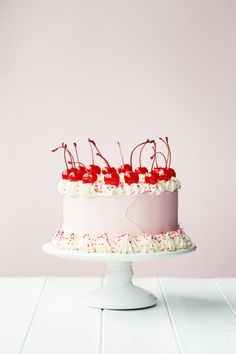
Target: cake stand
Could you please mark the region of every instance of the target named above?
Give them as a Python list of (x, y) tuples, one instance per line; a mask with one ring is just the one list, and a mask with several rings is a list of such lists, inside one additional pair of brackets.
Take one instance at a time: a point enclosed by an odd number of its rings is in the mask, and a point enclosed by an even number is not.
[(190, 248), (169, 252), (152, 253), (148, 254), (142, 253), (132, 254), (84, 253), (53, 248), (49, 242), (41, 247), (46, 254), (74, 260), (87, 261), (101, 261), (107, 263), (107, 268), (105, 281), (105, 285), (89, 293), (86, 299), (86, 304), (91, 307), (103, 309), (109, 309), (122, 310), (146, 308), (156, 305), (157, 301), (156, 297), (148, 291), (134, 285), (132, 282), (133, 271), (132, 266), (132, 262), (141, 261), (145, 261), (165, 259), (187, 254), (196, 250), (196, 246), (192, 245)]

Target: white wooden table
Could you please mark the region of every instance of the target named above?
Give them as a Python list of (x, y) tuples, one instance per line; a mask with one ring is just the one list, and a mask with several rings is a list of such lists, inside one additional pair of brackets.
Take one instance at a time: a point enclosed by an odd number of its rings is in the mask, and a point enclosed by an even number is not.
[(135, 279), (135, 283), (153, 292), (158, 297), (158, 306), (143, 310), (122, 311), (102, 310), (87, 308), (83, 303), (83, 299), (87, 292), (101, 284), (102, 278), (59, 278), (53, 277), (43, 278), (0, 278), (0, 354), (100, 354), (140, 354), (183, 354), (232, 354), (236, 354), (236, 279), (205, 279), (145, 278)]

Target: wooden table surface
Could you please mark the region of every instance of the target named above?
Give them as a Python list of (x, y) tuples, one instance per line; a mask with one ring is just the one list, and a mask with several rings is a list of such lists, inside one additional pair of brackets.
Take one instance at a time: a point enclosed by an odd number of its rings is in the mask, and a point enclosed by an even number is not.
[(102, 282), (102, 278), (79, 278), (42, 277), (38, 278), (0, 278), (0, 354), (96, 354), (140, 354), (212, 354), (236, 354), (236, 278), (212, 279), (154, 278), (135, 278), (134, 283), (154, 292), (158, 299), (158, 306), (149, 309), (125, 311), (99, 310), (86, 307), (83, 302), (86, 293), (99, 286)]

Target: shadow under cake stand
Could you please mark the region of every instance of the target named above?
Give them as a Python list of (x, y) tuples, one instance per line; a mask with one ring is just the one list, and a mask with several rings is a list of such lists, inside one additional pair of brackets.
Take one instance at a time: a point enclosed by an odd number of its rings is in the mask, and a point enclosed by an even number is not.
[(101, 261), (107, 263), (107, 268), (105, 281), (105, 285), (93, 291), (87, 295), (86, 304), (91, 307), (103, 309), (111, 309), (122, 310), (146, 308), (156, 305), (157, 301), (156, 297), (151, 293), (144, 289), (133, 285), (132, 280), (133, 273), (132, 262), (140, 261), (157, 260), (172, 258), (178, 256), (187, 254), (196, 250), (196, 246), (192, 245), (190, 248), (169, 252), (160, 252), (145, 254), (146, 253), (126, 254), (92, 253), (84, 253), (76, 251), (63, 250), (54, 248), (50, 243), (47, 243), (42, 246), (43, 251), (48, 254), (73, 260), (88, 261)]

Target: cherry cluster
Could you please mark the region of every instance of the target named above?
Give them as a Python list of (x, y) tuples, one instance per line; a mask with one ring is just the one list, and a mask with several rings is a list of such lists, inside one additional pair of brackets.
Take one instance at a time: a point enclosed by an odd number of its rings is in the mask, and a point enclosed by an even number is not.
[[(78, 153), (77, 144), (73, 143), (74, 147), (76, 160), (66, 144), (63, 143), (58, 147), (52, 150), (53, 153), (61, 148), (64, 152), (64, 157), (66, 168), (62, 173), (62, 177), (64, 180), (75, 181), (81, 181), (86, 184), (89, 183), (95, 183), (98, 179), (98, 175), (104, 175), (104, 184), (118, 186), (120, 183), (120, 174), (123, 174), (125, 183), (129, 184), (139, 183), (139, 176), (144, 174), (144, 183), (155, 184), (159, 181), (167, 181), (172, 177), (176, 177), (175, 171), (170, 167), (171, 161), (171, 150), (169, 145), (168, 136), (165, 139), (159, 138), (165, 145), (167, 150), (167, 157), (161, 152), (157, 150), (157, 144), (155, 140), (148, 139), (145, 141), (137, 145), (132, 151), (130, 157), (130, 163), (125, 163), (119, 142), (117, 142), (120, 152), (122, 161), (122, 165), (117, 168), (111, 167), (109, 163), (101, 153), (96, 144), (92, 139), (87, 139), (90, 145), (92, 157), (92, 164), (86, 166), (82, 163), (80, 161)], [(153, 153), (151, 157), (152, 163), (150, 171), (142, 165), (142, 161), (141, 161), (143, 149), (147, 144), (152, 145)], [(139, 167), (133, 169), (133, 154), (137, 148), (140, 148), (139, 157)], [(95, 164), (94, 159), (94, 151), (96, 151), (96, 155), (102, 159), (106, 164), (103, 168)], [(164, 158), (165, 164), (164, 168), (159, 166), (157, 160), (157, 155), (161, 155)]]

